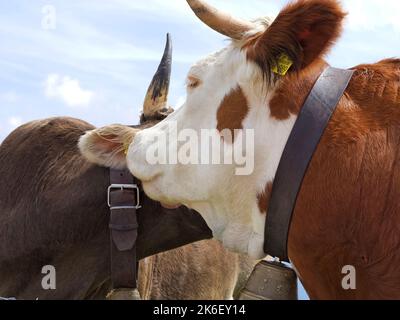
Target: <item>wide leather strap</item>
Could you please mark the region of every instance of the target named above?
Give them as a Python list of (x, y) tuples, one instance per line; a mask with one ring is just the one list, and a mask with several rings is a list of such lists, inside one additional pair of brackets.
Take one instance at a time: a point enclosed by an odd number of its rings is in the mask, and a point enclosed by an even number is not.
[(264, 249), (265, 253), (273, 257), (277, 257), (282, 261), (289, 261), (287, 250), (288, 237), (290, 225), (296, 202), (306, 171), (324, 132), (334, 112), (350, 81), (354, 71), (350, 70), (345, 70), (328, 67), (320, 76), (309, 95), (300, 113), (292, 131), (282, 156), (274, 181), (266, 219)]
[(134, 188), (135, 184), (134, 178), (128, 170), (118, 170), (110, 169), (110, 187), (108, 191), (108, 201), (110, 208), (110, 219), (111, 255), (111, 276), (113, 289), (122, 289), (137, 288), (137, 269), (136, 246), (138, 227), (137, 219), (138, 195), (138, 189)]

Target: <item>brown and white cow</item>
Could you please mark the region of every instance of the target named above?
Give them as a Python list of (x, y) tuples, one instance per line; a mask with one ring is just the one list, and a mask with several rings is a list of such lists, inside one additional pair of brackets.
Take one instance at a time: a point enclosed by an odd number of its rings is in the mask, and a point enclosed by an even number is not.
[[(263, 246), (265, 221), (271, 189), (282, 153), (300, 110), (315, 81), (327, 65), (323, 57), (341, 33), (345, 13), (337, 0), (298, 0), (287, 5), (274, 20), (267, 18), (250, 22), (238, 20), (218, 11), (199, 0), (187, 0), (195, 13), (209, 26), (232, 39), (227, 47), (194, 65), (188, 75), (187, 100), (182, 108), (157, 125), (138, 134), (125, 132), (132, 140), (126, 159), (129, 169), (143, 181), (144, 190), (152, 198), (170, 205), (184, 204), (200, 212), (217, 238), (228, 248), (259, 258), (264, 257)], [(387, 59), (375, 64), (354, 66), (355, 73), (323, 137), (306, 174), (297, 202), (289, 236), (289, 256), (311, 298), (324, 299), (369, 299), (400, 298), (400, 59)], [(238, 175), (236, 164), (208, 165), (196, 163), (158, 164), (149, 159), (149, 150), (154, 148), (156, 139), (172, 129), (180, 132), (191, 128), (201, 136), (201, 130), (210, 129), (235, 151), (254, 152), (253, 170), (248, 175)], [(254, 132), (253, 148), (243, 146), (243, 138), (224, 139), (223, 130), (237, 130), (238, 136), (248, 130)], [(344, 290), (342, 284), (344, 267), (349, 265), (355, 268), (356, 290)], [(275, 73), (283, 55), (293, 64), (286, 75)], [(166, 153), (176, 148), (176, 143), (167, 142)], [(114, 159), (108, 149), (108, 157)]]
[[(85, 122), (70, 118), (53, 118), (25, 124), (10, 134), (0, 146), (0, 297), (14, 297), (21, 299), (104, 299), (111, 288), (110, 271), (109, 209), (106, 203), (106, 191), (109, 184), (109, 169), (92, 164), (83, 157), (78, 148), (78, 140), (86, 132), (96, 128)], [(139, 231), (137, 244), (138, 258), (146, 258), (140, 263), (139, 288), (143, 299), (231, 299), (239, 273), (248, 260), (227, 251), (216, 240), (207, 240), (191, 244), (196, 241), (211, 238), (211, 232), (199, 214), (184, 207), (172, 210), (161, 207), (159, 203), (151, 200), (142, 191), (141, 198), (142, 209), (138, 213)], [(164, 115), (169, 79), (170, 50), (166, 50), (162, 63), (149, 91), (150, 96), (156, 92), (159, 99), (146, 99), (142, 122), (135, 130), (153, 125)], [(42, 286), (42, 268), (47, 265), (55, 266), (56, 273), (56, 290), (44, 290)], [(157, 254), (157, 253), (176, 248), (175, 250)], [(241, 275), (246, 277), (250, 270)]]

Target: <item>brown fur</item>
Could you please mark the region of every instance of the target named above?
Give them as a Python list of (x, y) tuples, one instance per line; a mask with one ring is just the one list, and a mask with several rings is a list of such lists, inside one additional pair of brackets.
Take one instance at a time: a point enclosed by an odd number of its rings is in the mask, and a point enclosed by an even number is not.
[(208, 240), (183, 247), (148, 258), (141, 262), (139, 278), (139, 288), (143, 299), (159, 300), (168, 299), (187, 300), (218, 300), (229, 299), (233, 296), (233, 292), (239, 273), (238, 255), (231, 253), (224, 249), (222, 245), (215, 240)]
[[(291, 73), (282, 79), (276, 91), (269, 104), (270, 108), (271, 116), (272, 117), (278, 120), (286, 120), (292, 115), (296, 115), (298, 114), (308, 95), (315, 83), (319, 75), (327, 65), (325, 61), (319, 60), (311, 68), (307, 68), (297, 73)], [(300, 81), (297, 79), (303, 79)]]
[(217, 116), (217, 128), (221, 133), (225, 130), (230, 130), (231, 134), (231, 137), (234, 137), (234, 130), (243, 128), (243, 121), (248, 114), (249, 108), (247, 100), (240, 86), (239, 86), (226, 95), (218, 109)]
[(257, 199), (258, 201), (258, 205), (260, 212), (266, 214), (268, 209), (270, 199), (273, 185), (272, 182), (270, 182), (266, 184), (266, 186), (264, 192), (258, 195)]
[(342, 21), (346, 15), (339, 4), (337, 0), (299, 0), (288, 5), (283, 9), (275, 20), (268, 29), (257, 37), (253, 37), (243, 46), (247, 51), (247, 56), (249, 60), (254, 62), (259, 65), (268, 81), (272, 78), (271, 68), (277, 65), (277, 59), (281, 54), (285, 54), (294, 62), (290, 72), (298, 72), (311, 64), (318, 57), (324, 55), (339, 36), (342, 29)]
[[(92, 165), (83, 158), (77, 147), (78, 138), (94, 127), (82, 121), (68, 118), (56, 118), (47, 120), (31, 122), (15, 130), (0, 146), (0, 191), (0, 296), (24, 299), (104, 299), (110, 288), (110, 275), (109, 234), (108, 225), (109, 209), (106, 204), (105, 191), (109, 184), (108, 169)], [(166, 299), (227, 298), (237, 276), (237, 257), (214, 242), (204, 242), (164, 253), (156, 267), (157, 274), (151, 291), (158, 292), (156, 297)], [(197, 213), (183, 207), (176, 210), (167, 210), (141, 193), (143, 209), (139, 215), (138, 257), (143, 258), (193, 242), (211, 237), (211, 233), (204, 221)], [(41, 288), (41, 268), (48, 264), (56, 266), (57, 275), (57, 290), (47, 292)], [(178, 283), (174, 282), (180, 274), (188, 276)], [(203, 278), (199, 284), (192, 279)], [(170, 275), (162, 274), (168, 271)]]
[[(355, 73), (323, 137), (306, 175), (297, 202), (289, 237), (289, 255), (297, 269), (305, 287), (311, 298), (320, 299), (400, 299), (400, 178), (400, 60), (390, 59), (371, 65), (361, 65), (355, 68)], [(318, 62), (298, 75), (291, 75), (283, 83), (277, 94), (276, 103), (272, 108), (282, 108), (279, 114), (287, 116), (288, 112), (298, 113), (308, 92), (304, 89), (309, 88), (321, 71), (322, 62)], [(342, 290), (341, 283), (344, 276), (340, 272), (345, 265), (354, 265), (357, 272), (357, 290)], [(292, 93), (284, 96), (284, 91)]]

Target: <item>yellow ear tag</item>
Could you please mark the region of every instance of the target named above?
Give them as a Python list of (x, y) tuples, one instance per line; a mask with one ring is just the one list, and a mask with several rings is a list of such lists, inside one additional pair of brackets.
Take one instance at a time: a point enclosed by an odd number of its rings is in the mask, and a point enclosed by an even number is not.
[(285, 76), (293, 64), (293, 62), (290, 58), (290, 57), (285, 54), (282, 53), (278, 58), (277, 62), (272, 68), (272, 70), (273, 72), (282, 76)]
[(124, 147), (124, 152), (125, 156), (127, 156), (129, 149), (130, 145), (126, 143), (125, 143), (123, 147)]

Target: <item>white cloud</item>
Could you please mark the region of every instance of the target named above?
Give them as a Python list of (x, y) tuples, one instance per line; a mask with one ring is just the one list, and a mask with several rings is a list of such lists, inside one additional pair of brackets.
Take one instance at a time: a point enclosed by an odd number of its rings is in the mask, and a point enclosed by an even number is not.
[(45, 95), (49, 98), (57, 98), (64, 102), (67, 106), (72, 107), (85, 107), (89, 105), (93, 98), (94, 94), (93, 92), (88, 90), (82, 89), (78, 80), (65, 76), (63, 77), (57, 74), (50, 74), (47, 78), (45, 84)]
[(8, 125), (13, 129), (18, 127), (22, 125), (23, 124), (23, 120), (19, 117), (15, 116), (8, 118)]
[(373, 30), (380, 27), (392, 27), (396, 32), (400, 31), (400, 21), (399, 17), (400, 7), (400, 1), (396, 0), (349, 0), (345, 1), (342, 1), (349, 13), (348, 22), (348, 27), (354, 30), (360, 30), (364, 31)]

